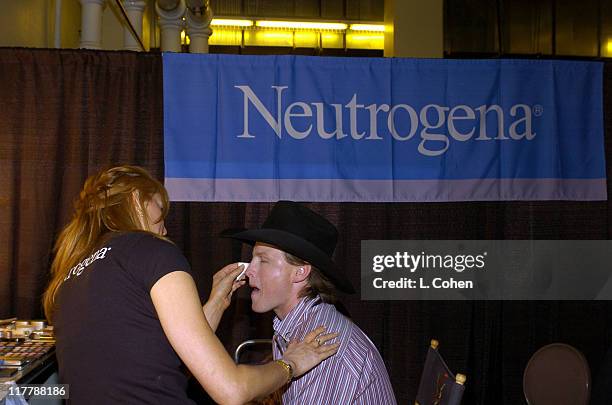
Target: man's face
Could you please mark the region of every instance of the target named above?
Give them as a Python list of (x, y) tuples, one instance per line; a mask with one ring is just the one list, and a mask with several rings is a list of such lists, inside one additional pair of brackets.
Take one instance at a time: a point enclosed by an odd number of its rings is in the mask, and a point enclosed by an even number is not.
[(260, 243), (256, 243), (253, 252), (253, 257), (246, 273), (249, 279), (249, 285), (252, 289), (251, 295), (252, 303), (252, 311), (261, 313), (273, 310), (279, 318), (283, 319), (297, 302), (297, 294), (293, 291), (292, 272), (296, 268), (286, 262), (284, 252), (269, 245)]

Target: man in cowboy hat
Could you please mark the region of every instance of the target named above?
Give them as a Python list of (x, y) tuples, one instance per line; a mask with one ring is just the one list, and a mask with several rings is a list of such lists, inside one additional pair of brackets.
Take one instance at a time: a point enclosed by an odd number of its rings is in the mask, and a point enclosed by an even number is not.
[(395, 398), (384, 363), (376, 347), (358, 326), (337, 311), (333, 305), (336, 289), (348, 293), (356, 292), (350, 282), (331, 258), (335, 248), (338, 234), (335, 226), (318, 214), (295, 202), (278, 201), (261, 228), (223, 235), (253, 245), (252, 259), (246, 272), (251, 289), (252, 310), (261, 313), (271, 310), (275, 312), (273, 354), (275, 359), (280, 358), (290, 340), (304, 338), (307, 332), (323, 324), (328, 331), (338, 333), (337, 341), (341, 344), (337, 354), (329, 358), (305, 375), (290, 382), (283, 390), (283, 403), (315, 404), (396, 404)]

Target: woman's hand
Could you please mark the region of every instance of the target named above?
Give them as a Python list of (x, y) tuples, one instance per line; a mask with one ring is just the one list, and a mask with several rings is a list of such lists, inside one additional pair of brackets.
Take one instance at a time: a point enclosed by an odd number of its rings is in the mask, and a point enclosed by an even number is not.
[(325, 327), (321, 326), (306, 335), (303, 341), (299, 342), (291, 341), (283, 356), (284, 360), (292, 364), (293, 372), (294, 377), (298, 377), (304, 374), (316, 366), (322, 361), (336, 353), (339, 347), (340, 343), (324, 344), (328, 341), (338, 336), (338, 333), (332, 333), (324, 334)]
[(212, 289), (208, 300), (203, 308), (207, 320), (213, 330), (216, 330), (224, 311), (228, 308), (231, 302), (231, 298), (234, 291), (235, 291), (247, 282), (244, 278), (238, 281), (235, 281), (236, 278), (244, 268), (237, 263), (233, 263), (224, 267), (216, 273), (213, 277)]
[(235, 281), (236, 278), (244, 268), (243, 265), (239, 265), (237, 262), (224, 267), (216, 273), (213, 277), (212, 289), (209, 297), (208, 302), (214, 302), (220, 305), (223, 311), (230, 305), (233, 292), (235, 291), (246, 283), (246, 279)]

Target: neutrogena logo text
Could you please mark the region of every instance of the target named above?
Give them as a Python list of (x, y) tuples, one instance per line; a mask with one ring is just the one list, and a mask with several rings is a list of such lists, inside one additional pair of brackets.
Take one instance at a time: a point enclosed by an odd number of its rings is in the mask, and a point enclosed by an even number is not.
[[(465, 104), (450, 106), (427, 104), (419, 109), (407, 104), (373, 104), (367, 105), (359, 104), (357, 93), (345, 104), (297, 101), (286, 106), (283, 102), (283, 93), (289, 86), (270, 86), (276, 93), (276, 106), (275, 117), (272, 111), (273, 107), (268, 108), (249, 85), (235, 85), (243, 93), (243, 132), (237, 135), (238, 138), (255, 138), (258, 134), (253, 131), (250, 122), (249, 106), (252, 105), (280, 140), (285, 132), (293, 139), (302, 140), (314, 133), (321, 138), (328, 140), (334, 139), (338, 140), (349, 137), (354, 140), (376, 141), (390, 135), (395, 141), (407, 141), (413, 138), (419, 129), (420, 142), (417, 151), (424, 156), (438, 156), (444, 154), (450, 146), (451, 139), (460, 142), (465, 142), (473, 139), (477, 141), (533, 140), (536, 136), (532, 126), (534, 117), (542, 116), (542, 106), (519, 103), (510, 106), (506, 111), (500, 105), (494, 104), (473, 107)], [(325, 122), (325, 109), (332, 109), (335, 123)], [(368, 124), (363, 128), (358, 128), (357, 115), (366, 117)], [(386, 128), (378, 128), (379, 116), (386, 117)], [(349, 129), (343, 127), (343, 114), (349, 114)], [(487, 120), (492, 121), (493, 132), (488, 133)], [(295, 127), (299, 119), (300, 130)]]
[(103, 247), (95, 252), (73, 267), (69, 271), (64, 279), (66, 281), (74, 276), (80, 276), (87, 267), (97, 260), (103, 259), (106, 257), (106, 253), (112, 249), (111, 247)]

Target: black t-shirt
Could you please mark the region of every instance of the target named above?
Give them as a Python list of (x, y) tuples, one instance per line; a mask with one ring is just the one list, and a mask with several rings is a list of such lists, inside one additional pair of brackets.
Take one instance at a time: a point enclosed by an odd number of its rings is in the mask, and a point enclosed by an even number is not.
[(174, 271), (184, 271), (191, 274), (191, 269), (185, 257), (175, 245), (145, 233), (125, 233), (112, 238), (71, 270), (56, 295), (57, 306), (54, 317), (60, 378), (61, 382), (69, 384), (70, 402), (74, 404), (109, 404), (114, 403), (145, 404), (177, 404), (192, 403), (186, 396), (187, 378), (181, 370), (181, 361), (165, 336), (150, 296), (151, 287), (163, 276)]

